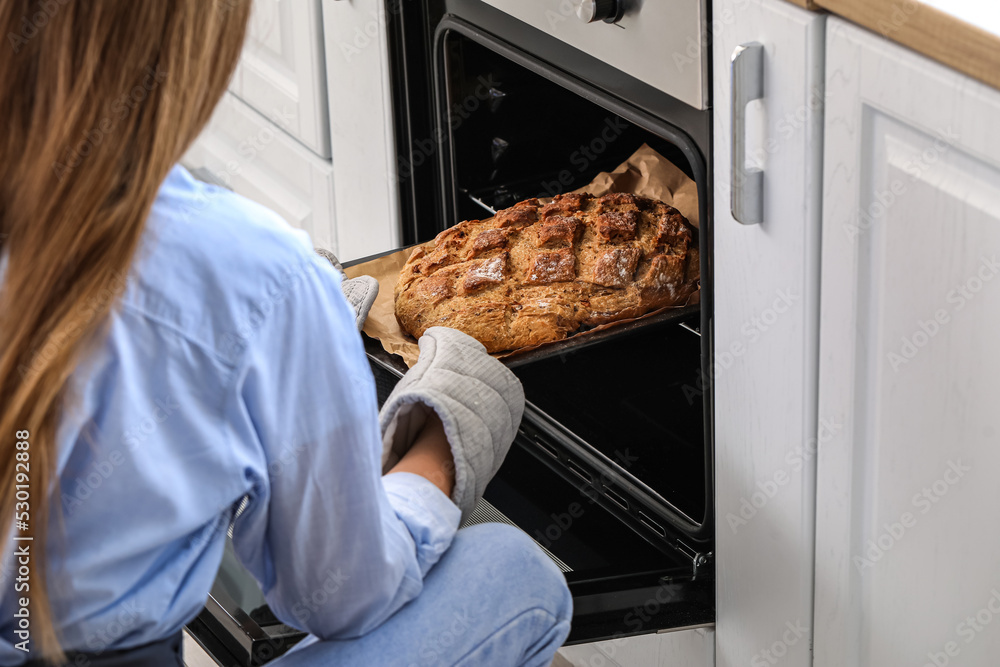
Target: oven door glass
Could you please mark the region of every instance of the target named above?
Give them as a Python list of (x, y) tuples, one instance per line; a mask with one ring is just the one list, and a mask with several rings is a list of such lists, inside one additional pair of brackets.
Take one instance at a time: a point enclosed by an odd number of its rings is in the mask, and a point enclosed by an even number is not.
[[(526, 198), (550, 196), (588, 184), (600, 171), (611, 171), (646, 143), (698, 183), (702, 289), (701, 307), (682, 328), (674, 324), (639, 326), (592, 346), (516, 367), (532, 407), (528, 417), (539, 424), (539, 446), (554, 445), (562, 464), (573, 468), (611, 498), (625, 497), (631, 509), (625, 515), (667, 542), (673, 540), (670, 530), (681, 531), (694, 551), (710, 551), (712, 534), (712, 444), (710, 412), (710, 341), (698, 332), (709, 330), (711, 313), (710, 228), (708, 174), (697, 143), (678, 127), (589, 84), (585, 79), (542, 61), (504, 39), (450, 15), (440, 22), (435, 33), (435, 82), (440, 133), (440, 184), (444, 213), (437, 221), (443, 227), (464, 219), (480, 219)], [(615, 477), (612, 484), (595, 481), (604, 467)], [(491, 30), (503, 31), (503, 21), (490, 24)], [(511, 33), (523, 37), (529, 30)]]

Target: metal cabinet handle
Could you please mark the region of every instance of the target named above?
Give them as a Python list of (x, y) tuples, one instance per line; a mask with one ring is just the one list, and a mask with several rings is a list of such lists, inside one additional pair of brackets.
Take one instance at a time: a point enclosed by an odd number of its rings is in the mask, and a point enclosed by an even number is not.
[(756, 41), (738, 46), (733, 53), (731, 64), (731, 136), (732, 158), (731, 181), (731, 208), (734, 219), (742, 224), (760, 224), (763, 220), (763, 197), (764, 171), (756, 167), (746, 168), (746, 106), (750, 101), (764, 97), (763, 62), (764, 46)]

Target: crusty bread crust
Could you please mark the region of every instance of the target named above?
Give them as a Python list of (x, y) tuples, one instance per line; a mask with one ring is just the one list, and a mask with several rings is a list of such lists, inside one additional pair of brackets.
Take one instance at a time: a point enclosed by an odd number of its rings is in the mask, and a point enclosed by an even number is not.
[(418, 339), (430, 326), (448, 326), (472, 335), (494, 353), (563, 339), (583, 328), (638, 316), (663, 307), (683, 304), (698, 287), (698, 252), (692, 241), (695, 232), (681, 213), (663, 202), (631, 194), (613, 193), (598, 197), (582, 194), (558, 195), (544, 206), (536, 199), (525, 200), (487, 220), (462, 222), (439, 234), (432, 245), (417, 247), (402, 270), (394, 293), (396, 317), (404, 330)]

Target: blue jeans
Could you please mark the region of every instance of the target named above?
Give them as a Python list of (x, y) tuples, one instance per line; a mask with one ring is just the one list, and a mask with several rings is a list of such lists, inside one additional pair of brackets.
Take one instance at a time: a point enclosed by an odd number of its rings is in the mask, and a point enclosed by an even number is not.
[(573, 602), (564, 578), (558, 568), (526, 534), (508, 525), (488, 523), (459, 530), (449, 549), (426, 576), (422, 592), (379, 627), (358, 639), (322, 641), (311, 635), (273, 664), (280, 667), (342, 665), (346, 666), (399, 667), (435, 666), (546, 667), (569, 633)]

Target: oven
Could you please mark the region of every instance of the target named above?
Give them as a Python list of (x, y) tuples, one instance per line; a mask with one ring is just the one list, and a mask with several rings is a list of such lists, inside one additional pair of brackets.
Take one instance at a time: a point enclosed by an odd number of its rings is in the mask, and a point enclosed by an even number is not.
[[(584, 345), (567, 345), (552, 352), (507, 361), (523, 383), (528, 404), (515, 444), (470, 521), (504, 521), (524, 529), (564, 572), (575, 600), (571, 643), (712, 625), (715, 621), (712, 390), (712, 257), (710, 72), (704, 26), (709, 23), (707, 0), (387, 0), (387, 11), (401, 225), (405, 246), (425, 241), (459, 220), (484, 218), (523, 199), (569, 191), (587, 184), (599, 171), (610, 171), (646, 143), (696, 182), (699, 196), (701, 287), (700, 305), (605, 331)], [(284, 651), (302, 635), (271, 617), (251, 581), (229, 552), (206, 609), (190, 627), (201, 644), (228, 664), (259, 664)], [(365, 340), (381, 403), (406, 369), (399, 358), (387, 355), (375, 341)]]

